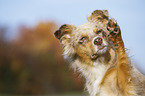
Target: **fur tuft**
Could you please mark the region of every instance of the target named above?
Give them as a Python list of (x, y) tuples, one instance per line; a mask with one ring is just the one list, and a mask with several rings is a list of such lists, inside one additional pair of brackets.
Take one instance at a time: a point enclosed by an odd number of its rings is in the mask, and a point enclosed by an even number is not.
[(121, 36), (121, 31), (119, 26), (115, 20), (113, 18), (109, 19), (109, 15), (107, 10), (95, 10), (88, 18), (88, 22), (85, 23), (76, 27), (73, 25), (66, 25), (68, 24), (63, 25), (54, 33), (56, 38), (59, 39), (61, 44), (63, 48), (63, 52), (64, 58), (70, 61), (72, 67), (76, 70), (82, 74), (82, 75), (86, 80), (86, 88), (90, 95), (91, 96), (145, 96), (145, 78), (131, 63), (125, 51), (125, 46)]

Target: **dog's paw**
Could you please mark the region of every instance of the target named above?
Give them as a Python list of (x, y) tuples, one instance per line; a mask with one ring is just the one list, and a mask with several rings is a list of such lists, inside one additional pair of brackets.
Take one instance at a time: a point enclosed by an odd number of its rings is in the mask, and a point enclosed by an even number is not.
[(120, 29), (117, 23), (118, 22), (112, 21), (114, 20), (109, 20), (108, 24), (107, 25), (107, 30), (111, 33), (109, 35), (113, 36), (111, 37), (117, 37), (115, 36), (120, 35)]
[(107, 29), (109, 32), (109, 37), (114, 43), (117, 39), (121, 38), (121, 33), (120, 28), (116, 21), (110, 19), (107, 25)]

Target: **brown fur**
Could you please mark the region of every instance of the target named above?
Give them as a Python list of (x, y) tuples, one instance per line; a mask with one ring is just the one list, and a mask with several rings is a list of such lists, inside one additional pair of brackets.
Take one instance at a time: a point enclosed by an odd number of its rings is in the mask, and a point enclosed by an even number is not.
[[(120, 28), (117, 23), (114, 19), (109, 19), (108, 11), (106, 10), (95, 10), (88, 18), (88, 22), (76, 27), (73, 25), (64, 25), (60, 27), (60, 29), (55, 32), (55, 36), (59, 39), (63, 47), (64, 53), (65, 58), (69, 60), (72, 64), (73, 67), (78, 69), (78, 71), (82, 73), (86, 79), (86, 86), (91, 96), (145, 96), (145, 77), (138, 71), (136, 69), (131, 63), (125, 51), (124, 43), (121, 36), (121, 32)], [(100, 40), (97, 38), (101, 38), (102, 41), (98, 41)]]
[[(128, 59), (127, 54), (126, 54), (123, 41), (121, 37), (121, 32), (119, 27), (117, 23), (116, 23), (111, 20), (110, 20), (108, 24), (109, 25), (111, 25), (107, 28), (109, 29), (109, 27), (111, 27), (115, 30), (112, 30), (111, 29), (110, 38), (113, 42), (114, 46), (116, 50), (117, 56), (117, 72), (118, 74), (117, 79), (119, 88), (123, 94), (128, 95), (132, 95), (129, 93), (129, 89), (130, 91), (133, 90), (134, 90), (132, 86), (133, 86), (132, 82), (133, 84), (132, 79), (133, 79), (131, 75), (131, 68), (130, 63)], [(114, 32), (115, 31), (115, 34)]]

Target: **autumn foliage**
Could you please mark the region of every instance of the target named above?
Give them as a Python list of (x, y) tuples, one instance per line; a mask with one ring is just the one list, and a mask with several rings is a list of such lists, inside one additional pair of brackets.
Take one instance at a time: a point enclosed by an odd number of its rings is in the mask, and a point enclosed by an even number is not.
[(83, 80), (80, 78), (79, 74), (75, 73), (74, 72), (69, 66), (69, 64), (65, 61), (64, 60), (62, 54), (62, 50), (59, 44), (59, 41), (55, 39), (54, 35), (53, 34), (57, 28), (56, 24), (52, 22), (48, 22), (46, 23), (39, 23), (36, 27), (30, 28), (24, 26), (20, 26), (18, 34), (19, 33), (18, 37), (15, 37), (15, 39), (11, 41), (7, 41), (4, 37), (5, 33), (5, 29), (1, 28), (0, 29), (0, 82), (0, 94), (51, 94), (55, 94), (73, 92), (77, 92), (81, 90), (82, 92), (83, 88), (82, 84)]

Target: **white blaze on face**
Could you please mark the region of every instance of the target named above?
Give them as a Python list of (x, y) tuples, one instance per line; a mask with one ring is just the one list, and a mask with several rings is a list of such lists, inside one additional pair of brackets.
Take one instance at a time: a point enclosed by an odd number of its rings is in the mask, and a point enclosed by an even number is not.
[[(97, 36), (93, 38), (92, 43), (95, 49), (95, 51), (96, 53), (94, 54), (102, 54), (106, 52), (108, 48), (107, 47), (107, 42), (102, 38), (104, 37), (98, 36)], [(98, 38), (101, 38), (102, 40), (101, 44), (97, 44), (99, 45), (95, 44), (95, 40)]]

